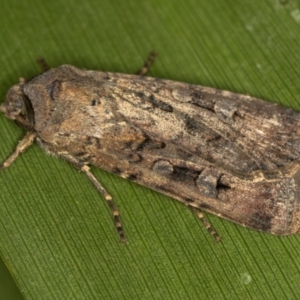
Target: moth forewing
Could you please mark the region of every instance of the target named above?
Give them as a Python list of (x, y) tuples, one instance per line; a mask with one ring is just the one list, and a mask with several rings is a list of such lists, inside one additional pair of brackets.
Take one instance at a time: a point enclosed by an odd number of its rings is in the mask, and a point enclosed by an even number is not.
[[(69, 65), (64, 65), (58, 68), (51, 69), (27, 82), (13, 87), (19, 93), (10, 93), (1, 109), (9, 118), (23, 120), (24, 124), (29, 122), (28, 116), (34, 116), (31, 136), (36, 136), (40, 146), (52, 154), (63, 157), (85, 173), (96, 187), (109, 202), (114, 214), (121, 239), (123, 235), (118, 213), (109, 195), (89, 170), (87, 164), (94, 165), (170, 196), (199, 212), (202, 209), (234, 222), (254, 229), (281, 235), (293, 234), (299, 232), (299, 182), (300, 114), (290, 109), (251, 97), (200, 86), (141, 76), (104, 72), (81, 70)], [(15, 107), (21, 103), (23, 114)]]

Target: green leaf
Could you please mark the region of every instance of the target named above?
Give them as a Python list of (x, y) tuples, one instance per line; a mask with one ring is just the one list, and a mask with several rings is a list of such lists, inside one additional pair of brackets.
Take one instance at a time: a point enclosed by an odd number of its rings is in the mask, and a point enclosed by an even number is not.
[[(0, 253), (25, 299), (297, 299), (300, 292), (299, 247), (300, 235), (282, 238), (250, 230), (208, 214), (208, 217), (223, 239), (221, 243), (215, 243), (195, 215), (181, 204), (169, 198), (95, 168), (91, 170), (112, 195), (119, 209), (128, 243), (120, 245), (109, 209), (104, 200), (85, 177), (66, 162), (48, 155), (35, 144), (18, 158), (11, 167), (0, 172)], [(300, 110), (300, 90), (298, 85), (300, 9), (296, 1), (265, 0), (202, 0), (170, 1), (120, 0), (84, 1), (74, 0), (40, 1), (34, 0), (22, 1), (12, 0), (2, 2), (0, 13), (1, 53), (0, 93), (3, 100), (6, 92), (20, 77), (29, 78), (41, 72), (35, 60), (42, 57), (53, 67), (68, 63), (82, 68), (129, 73), (134, 73), (142, 66), (150, 51), (155, 50), (160, 54), (148, 75), (203, 85), (251, 95), (285, 105)], [(0, 161), (5, 160), (26, 132), (0, 114)]]

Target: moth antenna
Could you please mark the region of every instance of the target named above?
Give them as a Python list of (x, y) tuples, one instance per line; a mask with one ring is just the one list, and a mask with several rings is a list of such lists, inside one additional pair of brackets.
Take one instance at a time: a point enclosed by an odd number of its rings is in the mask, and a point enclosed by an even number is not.
[(0, 170), (2, 170), (10, 166), (19, 155), (25, 151), (28, 147), (32, 145), (36, 136), (36, 133), (34, 132), (27, 132), (25, 136), (23, 138), (18, 144), (14, 151), (0, 166)]
[(144, 75), (148, 72), (151, 66), (154, 62), (155, 59), (158, 54), (157, 52), (153, 51), (152, 51), (149, 56), (143, 67), (137, 72), (137, 75), (143, 76)]

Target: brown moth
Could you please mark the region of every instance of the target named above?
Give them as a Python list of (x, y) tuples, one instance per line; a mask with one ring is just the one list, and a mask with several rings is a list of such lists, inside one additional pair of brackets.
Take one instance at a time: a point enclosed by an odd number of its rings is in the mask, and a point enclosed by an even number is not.
[[(290, 109), (252, 97), (206, 87), (142, 76), (147, 70), (155, 55), (153, 54), (138, 75), (82, 70), (70, 65), (65, 65), (51, 69), (28, 81), (22, 79), (8, 91), (5, 102), (1, 106), (1, 112), (27, 130), (27, 134), (10, 157), (3, 163), (2, 168), (8, 167), (16, 157), (35, 141), (47, 152), (63, 158), (85, 173), (110, 204), (121, 240), (125, 240), (117, 210), (110, 196), (89, 170), (88, 165), (94, 165), (172, 197), (193, 209), (202, 218), (201, 209), (243, 226), (278, 235), (287, 235), (299, 232), (300, 227), (299, 204), (300, 165), (300, 114)], [(204, 221), (212, 233), (216, 235), (208, 223)]]

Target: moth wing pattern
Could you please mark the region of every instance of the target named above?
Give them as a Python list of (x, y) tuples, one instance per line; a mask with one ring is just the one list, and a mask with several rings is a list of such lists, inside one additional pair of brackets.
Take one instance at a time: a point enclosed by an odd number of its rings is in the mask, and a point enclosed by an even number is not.
[[(196, 209), (202, 209), (248, 227), (281, 235), (299, 232), (299, 200), (298, 196), (299, 182), (300, 119), (299, 114), (290, 109), (251, 97), (199, 86), (159, 79), (123, 74), (80, 70), (71, 66), (65, 65), (37, 77), (23, 89), (35, 107), (39, 105), (34, 99), (47, 99), (48, 108), (35, 115), (37, 129), (44, 148), (53, 153), (62, 153), (67, 152), (86, 164), (92, 164), (168, 195)], [(82, 125), (71, 121), (79, 117), (87, 121)], [(45, 114), (51, 113), (51, 118), (46, 119)]]

